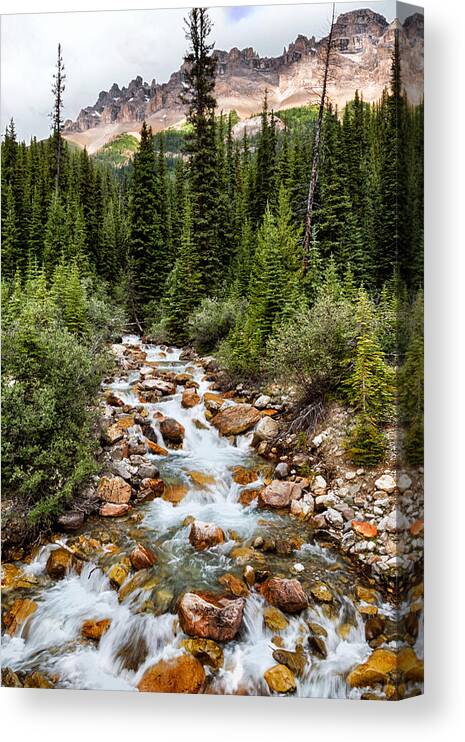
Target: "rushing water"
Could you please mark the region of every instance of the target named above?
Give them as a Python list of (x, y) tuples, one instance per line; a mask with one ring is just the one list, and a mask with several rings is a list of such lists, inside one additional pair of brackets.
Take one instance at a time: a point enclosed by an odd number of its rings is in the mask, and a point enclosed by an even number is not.
[[(298, 677), (296, 695), (311, 697), (359, 697), (359, 691), (350, 689), (345, 680), (346, 673), (372, 652), (365, 639), (363, 619), (353, 603), (355, 576), (351, 565), (335, 552), (314, 544), (306, 523), (258, 509), (255, 501), (246, 507), (238, 500), (243, 487), (235, 483), (232, 476), (234, 466), (261, 467), (250, 445), (251, 435), (241, 436), (233, 443), (218, 434), (205, 417), (203, 404), (185, 410), (181, 405), (182, 386), (175, 395), (146, 406), (150, 420), (160, 411), (182, 423), (186, 430), (183, 447), (164, 456), (151, 456), (166, 483), (183, 484), (189, 491), (177, 505), (160, 497), (137, 507), (134, 516), (117, 519), (89, 518), (81, 529), (86, 538), (96, 538), (99, 548), (79, 574), (71, 572), (58, 583), (49, 579), (44, 569), (51, 550), (60, 545), (59, 541), (43, 546), (24, 570), (36, 583), (26, 594), (37, 602), (38, 609), (13, 637), (3, 637), (2, 664), (16, 670), (37, 670), (57, 678), (58, 687), (134, 690), (146, 669), (160, 659), (167, 659), (181, 653), (180, 642), (186, 638), (180, 629), (175, 610), (176, 598), (185, 590), (206, 589), (219, 591), (218, 578), (227, 571), (241, 577), (244, 566), (231, 556), (231, 550), (239, 544), (249, 546), (258, 535), (283, 539), (299, 536), (303, 545), (286, 557), (276, 553), (256, 554), (253, 566), (287, 578), (298, 576), (305, 589), (318, 578), (329, 584), (335, 598), (332, 608), (314, 603), (300, 615), (288, 616), (289, 624), (280, 634), (284, 648), (292, 650), (302, 642), (308, 658), (304, 676)], [(224, 666), (210, 677), (210, 692), (264, 694), (270, 693), (262, 674), (277, 662), (273, 658), (273, 633), (263, 621), (264, 598), (253, 589), (247, 598), (242, 629), (234, 640), (224, 644)], [(130, 552), (137, 541), (153, 548), (159, 561), (144, 576), (143, 582), (123, 599), (112, 586), (104, 570)], [(180, 352), (142, 344), (148, 361), (156, 361), (160, 370), (190, 371), (198, 383), (201, 396), (209, 387), (201, 367), (179, 360)], [(197, 553), (188, 542), (187, 515), (220, 526), (230, 538), (221, 545)], [(308, 622), (315, 622), (324, 628), (327, 657), (323, 660), (307, 652)], [(141, 404), (132, 386), (139, 380), (139, 372), (132, 372), (108, 386), (131, 406)], [(87, 619), (111, 619), (111, 625), (98, 644), (80, 637), (82, 624)], [(197, 486), (188, 474), (193, 471), (209, 476), (210, 484)], [(123, 339), (126, 344), (139, 344), (138, 338), (129, 336)], [(62, 537), (72, 546), (77, 537)], [(263, 479), (263, 475), (249, 487), (256, 487)], [(129, 433), (140, 434), (138, 427)], [(159, 444), (165, 445), (159, 433)]]

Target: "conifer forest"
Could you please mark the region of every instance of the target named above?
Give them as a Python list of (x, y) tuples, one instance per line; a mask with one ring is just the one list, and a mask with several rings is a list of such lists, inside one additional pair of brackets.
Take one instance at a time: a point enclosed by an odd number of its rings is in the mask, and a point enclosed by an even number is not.
[[(361, 89), (341, 108), (324, 92), (333, 70), (332, 26), (323, 57), (322, 83), (303, 106), (275, 108), (266, 90), (252, 127), (238, 128), (238, 114), (218, 107), (214, 27), (206, 9), (186, 11), (186, 48), (181, 101), (186, 116), (182, 127), (155, 132), (143, 119), (132, 155), (114, 162), (105, 149), (93, 155), (67, 138), (62, 109), (68, 90), (66, 49), (60, 47), (50, 88), (51, 136), (21, 142), (12, 117), (1, 143), (2, 313), (2, 535), (6, 592), (4, 683), (45, 687), (86, 687), (193, 692), (398, 698), (418, 693), (422, 675), (418, 600), (421, 576), (423, 429), (423, 102), (411, 102), (404, 88), (400, 29), (393, 29), (389, 79), (378, 100), (366, 102)], [(51, 612), (62, 627), (60, 651), (41, 641), (39, 627)], [(94, 598), (74, 597), (67, 583), (84, 579)], [(98, 673), (88, 658), (107, 642)], [(75, 610), (73, 599), (82, 607), (72, 631), (64, 617)], [(52, 591), (61, 590), (62, 609), (52, 602)], [(153, 642), (177, 649), (162, 656)], [(396, 614), (382, 615), (387, 600)], [(181, 628), (168, 628), (174, 614)]]

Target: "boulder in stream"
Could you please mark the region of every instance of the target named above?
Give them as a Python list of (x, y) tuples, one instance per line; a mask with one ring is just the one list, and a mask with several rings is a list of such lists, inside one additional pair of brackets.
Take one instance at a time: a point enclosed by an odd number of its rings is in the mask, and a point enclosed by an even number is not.
[(146, 670), (137, 687), (140, 692), (185, 693), (199, 693), (203, 691), (205, 680), (205, 672), (200, 661), (190, 654), (183, 654), (169, 660), (161, 660), (151, 667)]
[(47, 574), (53, 579), (63, 579), (74, 563), (74, 558), (71, 552), (63, 548), (59, 548), (52, 551), (49, 556), (46, 565)]
[(191, 636), (212, 639), (216, 641), (229, 641), (235, 637), (241, 625), (245, 603), (243, 598), (230, 599), (223, 597), (202, 596), (195, 593), (185, 593), (179, 604), (178, 614), (182, 630)]
[(227, 436), (232, 436), (241, 434), (246, 432), (256, 425), (261, 416), (258, 410), (249, 404), (235, 404), (217, 413), (212, 420), (212, 424), (217, 428), (222, 435)]
[(176, 445), (182, 444), (184, 438), (185, 430), (184, 426), (173, 418), (168, 417), (160, 422), (160, 431), (164, 440)]
[(182, 401), (181, 403), (184, 408), (191, 408), (195, 406), (200, 403), (200, 397), (194, 388), (188, 388), (183, 391), (182, 397)]
[(270, 690), (277, 693), (286, 693), (295, 692), (296, 686), (294, 675), (290, 669), (285, 664), (276, 664), (264, 673), (264, 678)]
[(291, 579), (271, 577), (261, 585), (260, 590), (268, 603), (290, 614), (299, 613), (308, 607), (308, 600), (300, 582), (296, 579)]
[(155, 553), (149, 548), (142, 545), (143, 544), (138, 543), (130, 555), (130, 560), (133, 568), (137, 570), (144, 569), (148, 568), (154, 565), (157, 561)]
[(225, 542), (225, 535), (221, 528), (213, 524), (197, 520), (192, 523), (189, 535), (189, 541), (196, 550), (203, 550)]

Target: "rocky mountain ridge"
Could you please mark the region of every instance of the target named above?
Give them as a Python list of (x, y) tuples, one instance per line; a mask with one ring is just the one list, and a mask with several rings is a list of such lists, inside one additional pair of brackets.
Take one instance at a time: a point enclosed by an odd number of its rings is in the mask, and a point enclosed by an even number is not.
[[(342, 107), (359, 90), (367, 101), (377, 100), (388, 83), (395, 29), (399, 28), (402, 56), (403, 82), (411, 100), (416, 103), (422, 96), (421, 83), (423, 67), (423, 16), (417, 13), (407, 18), (402, 25), (397, 20), (389, 24), (383, 16), (367, 8), (341, 14), (337, 19), (334, 30), (334, 61), (327, 94), (334, 104)], [(300, 34), (278, 57), (261, 57), (251, 46), (241, 50), (235, 47), (228, 51), (214, 50), (217, 63), (216, 95), (219, 109), (224, 111), (235, 110), (241, 118), (246, 118), (260, 111), (266, 89), (270, 105), (276, 109), (283, 109), (306, 104), (317, 96), (321, 77), (326, 38), (320, 40)], [(154, 78), (149, 84), (139, 75), (125, 87), (114, 83), (108, 91), (101, 91), (94, 105), (83, 108), (75, 121), (68, 120), (65, 125), (66, 138), (95, 151), (117, 134), (127, 131), (138, 131), (143, 120), (147, 120), (155, 131), (182, 124), (185, 113), (179, 97), (183, 87), (184, 63), (165, 83), (158, 83)]]

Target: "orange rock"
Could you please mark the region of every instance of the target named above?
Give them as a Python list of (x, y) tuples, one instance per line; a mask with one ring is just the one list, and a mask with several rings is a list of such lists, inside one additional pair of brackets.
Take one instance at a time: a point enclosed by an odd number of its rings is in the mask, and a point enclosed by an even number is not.
[(159, 496), (163, 495), (165, 487), (164, 481), (160, 479), (150, 478), (146, 478), (141, 481), (139, 492), (139, 497), (145, 499), (152, 499)]
[(116, 477), (102, 477), (100, 480), (97, 492), (99, 498), (109, 503), (120, 504), (124, 504), (129, 502), (132, 493), (130, 485), (117, 475)]
[(137, 544), (130, 556), (130, 560), (132, 565), (136, 570), (145, 569), (150, 567), (154, 565), (157, 560), (154, 552), (150, 548), (146, 547), (141, 544)]
[(229, 573), (222, 575), (218, 580), (219, 583), (227, 588), (231, 594), (237, 597), (247, 597), (249, 591), (247, 585), (240, 579), (234, 575)]
[(365, 538), (373, 538), (377, 536), (378, 531), (377, 526), (364, 521), (358, 521), (352, 520), (352, 529), (357, 533)]
[(233, 478), (235, 482), (241, 485), (246, 485), (251, 483), (257, 480), (258, 476), (258, 472), (256, 470), (248, 469), (240, 466), (236, 466), (233, 471)]
[(398, 665), (398, 659), (395, 653), (390, 650), (382, 649), (376, 649), (370, 656), (365, 663), (360, 664), (351, 671), (347, 677), (348, 684), (352, 687), (361, 687), (370, 686), (386, 680), (389, 674), (395, 671)]
[(217, 427), (220, 433), (225, 436), (236, 435), (242, 434), (250, 429), (261, 419), (261, 413), (252, 406), (248, 404), (236, 404), (217, 413), (212, 420), (212, 424)]
[(189, 541), (196, 550), (205, 550), (205, 549), (225, 542), (225, 538), (224, 533), (221, 528), (213, 524), (200, 521), (194, 521), (191, 526), (189, 537)]
[(145, 439), (145, 443), (146, 443), (151, 453), (155, 454), (156, 455), (164, 456), (168, 455), (168, 450), (160, 446), (156, 443), (148, 439)]
[(277, 414), (278, 412), (278, 410), (270, 408), (265, 408), (267, 409), (261, 410), (262, 415), (269, 416), (273, 416)]
[(423, 519), (417, 519), (411, 524), (409, 529), (412, 536), (416, 536), (423, 532), (424, 528), (424, 523)]
[(49, 556), (46, 565), (47, 574), (53, 579), (62, 579), (67, 573), (70, 568), (75, 565), (75, 560), (71, 552), (63, 548), (59, 548), (52, 551)]
[(118, 419), (116, 422), (117, 427), (121, 429), (122, 430), (126, 430), (133, 426), (134, 424), (134, 415), (127, 415)]
[(193, 471), (188, 472), (189, 476), (194, 483), (195, 484), (201, 487), (214, 484), (215, 480), (214, 476), (197, 471)]
[(103, 619), (98, 621), (92, 620), (86, 620), (83, 624), (81, 628), (81, 635), (85, 638), (92, 639), (98, 641), (108, 629), (111, 623), (111, 619)]
[(194, 389), (190, 388), (184, 390), (181, 403), (184, 408), (191, 408), (195, 406), (200, 403), (200, 397)]
[(174, 504), (178, 503), (184, 498), (188, 491), (188, 487), (186, 485), (177, 483), (165, 484), (165, 490), (162, 497), (165, 500), (170, 502)]
[(291, 614), (298, 613), (308, 607), (308, 600), (300, 582), (296, 579), (286, 579), (273, 577), (266, 580), (260, 587), (260, 591), (268, 602), (272, 605), (279, 608), (284, 611)]
[(230, 599), (223, 597), (214, 597), (205, 594), (185, 593), (179, 604), (178, 614), (182, 630), (189, 635), (219, 641), (228, 641), (233, 639), (241, 626), (245, 604), (245, 600), (241, 598)]
[(400, 650), (398, 657), (398, 669), (403, 672), (406, 680), (421, 682), (423, 681), (424, 671), (424, 665), (423, 660), (419, 659), (411, 647), (407, 647)]
[(205, 672), (201, 663), (195, 657), (190, 654), (183, 654), (178, 657), (168, 660), (161, 660), (147, 670), (143, 676), (137, 687), (140, 692), (185, 693), (202, 693), (205, 683)]
[(124, 407), (124, 401), (119, 398), (112, 392), (110, 392), (106, 395), (105, 399), (107, 404), (114, 407)]
[(242, 491), (240, 495), (239, 500), (242, 505), (247, 506), (251, 504), (258, 496), (261, 490), (258, 489), (247, 489)]
[(104, 517), (117, 517), (125, 515), (129, 512), (130, 508), (130, 504), (124, 504), (106, 503), (99, 509), (99, 514)]
[(27, 618), (37, 611), (37, 605), (33, 600), (27, 599), (16, 599), (10, 610), (5, 615), (3, 620), (5, 625), (7, 628), (7, 632), (10, 636), (14, 635), (19, 627), (23, 625)]

